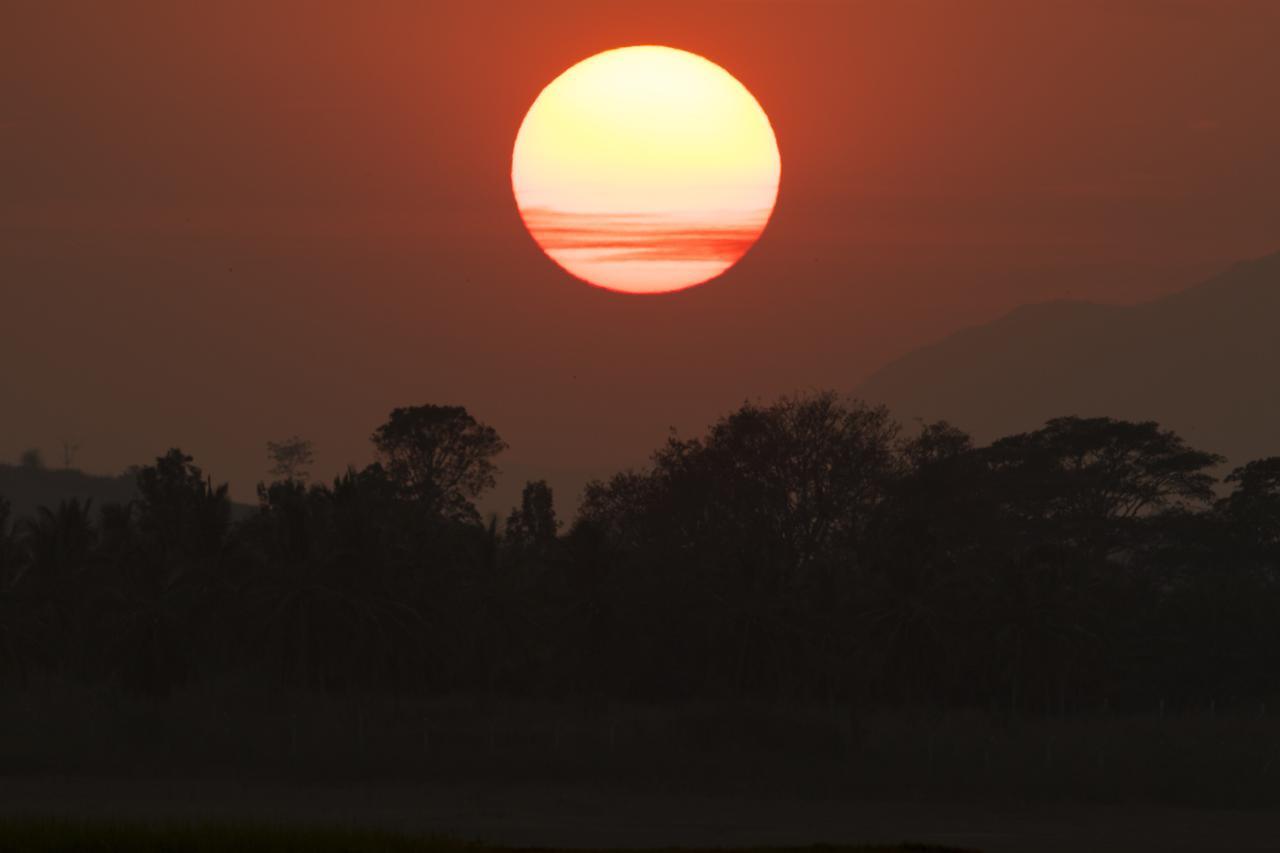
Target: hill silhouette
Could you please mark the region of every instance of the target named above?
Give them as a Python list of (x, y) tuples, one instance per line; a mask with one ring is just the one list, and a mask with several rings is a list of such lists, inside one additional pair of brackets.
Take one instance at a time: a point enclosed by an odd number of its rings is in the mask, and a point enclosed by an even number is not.
[[(0, 463), (0, 495), (11, 503), (13, 519), (29, 519), (35, 517), (38, 507), (55, 508), (62, 502), (71, 500), (90, 501), (94, 513), (109, 504), (125, 504), (139, 497), (134, 472), (130, 470), (116, 475), (99, 475), (72, 468), (57, 469)], [(250, 505), (232, 502), (231, 517), (237, 519), (243, 518), (254, 508)]]
[(11, 502), (14, 518), (32, 518), (40, 506), (52, 508), (67, 500), (91, 500), (95, 508), (110, 503), (127, 503), (138, 495), (132, 473), (116, 475), (94, 475), (75, 469), (52, 469), (40, 467), (0, 464), (0, 494)]
[(1064, 413), (1158, 420), (1200, 447), (1226, 455), (1235, 465), (1267, 453), (1280, 430), (1280, 386), (1271, 378), (1280, 366), (1280, 336), (1276, 332), (1276, 318), (1280, 316), (1280, 253), (1241, 263), (1194, 288), (1130, 307), (1061, 300), (1022, 307), (989, 324), (969, 328), (887, 365), (864, 382), (855, 393), (868, 401), (885, 404), (902, 420), (945, 418), (981, 441), (1028, 429)]

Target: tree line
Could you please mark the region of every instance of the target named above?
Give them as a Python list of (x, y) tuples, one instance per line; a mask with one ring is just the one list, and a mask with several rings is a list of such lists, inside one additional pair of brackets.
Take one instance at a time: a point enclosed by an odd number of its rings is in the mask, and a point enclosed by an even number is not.
[(259, 485), (257, 509), (233, 523), (229, 495), (177, 448), (136, 471), (137, 499), (103, 506), (70, 499), (17, 522), (0, 499), (0, 683), (15, 688), (52, 677), (114, 686), (159, 700), (191, 683), (241, 679), (310, 691), (416, 694), (477, 693), (632, 702), (720, 699), (878, 707), (991, 708), (1031, 714), (1265, 703), (1276, 696), (1280, 665), (1280, 456), (1254, 461), (1217, 480), (1224, 461), (1153, 423), (1067, 416), (981, 447), (945, 421), (906, 431), (881, 408), (822, 393), (739, 407), (696, 438), (671, 437), (646, 467), (589, 484), (572, 525), (561, 524), (546, 482), (530, 482), (505, 522), (481, 518), (474, 501), (494, 484), (503, 439), (460, 407), (427, 405), (397, 409), (372, 435), (376, 461), (324, 483), (309, 483), (310, 444), (299, 439), (270, 444), (274, 481)]

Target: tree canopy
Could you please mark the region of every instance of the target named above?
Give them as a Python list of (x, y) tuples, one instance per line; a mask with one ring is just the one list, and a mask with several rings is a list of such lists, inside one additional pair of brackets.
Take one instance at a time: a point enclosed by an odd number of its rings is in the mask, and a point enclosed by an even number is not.
[(457, 521), (474, 520), (479, 517), (472, 501), (485, 490), (494, 486), (497, 469), (493, 459), (507, 447), (494, 429), (475, 420), (463, 407), (454, 406), (422, 405), (393, 409), (387, 422), (375, 431), (372, 437), (379, 459), (401, 496), (417, 502), (428, 517)]
[(482, 521), (475, 502), (494, 484), (502, 439), (460, 407), (426, 405), (396, 409), (372, 435), (375, 460), (322, 483), (305, 480), (298, 465), (282, 465), (259, 491), (259, 507), (233, 523), (226, 491), (177, 448), (136, 470), (137, 500), (100, 505), (70, 500), (15, 521), (0, 499), (0, 680), (17, 682), (45, 670), (163, 698), (182, 684), (244, 672), (300, 690), (588, 696), (613, 700), (724, 699), (842, 703), (859, 706), (1000, 707), (1036, 714), (1131, 704), (1269, 701), (1280, 689), (1280, 460), (1256, 459), (1217, 482), (1219, 459), (1154, 423), (1067, 416), (981, 447), (945, 421), (903, 430), (885, 411), (828, 392), (740, 405), (697, 436), (672, 436), (644, 466), (589, 485), (572, 523), (563, 526), (549, 484), (530, 481), (504, 523)]

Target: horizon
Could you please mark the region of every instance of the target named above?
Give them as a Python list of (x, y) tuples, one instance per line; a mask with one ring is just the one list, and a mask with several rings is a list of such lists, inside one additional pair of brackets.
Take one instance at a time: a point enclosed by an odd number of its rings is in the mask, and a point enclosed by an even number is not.
[[(559, 506), (574, 516), (584, 488), (593, 480), (603, 480), (621, 471), (648, 467), (662, 442), (658, 442), (634, 460), (610, 466), (551, 466), (534, 462), (505, 466), (501, 455), (498, 460), (497, 485), (477, 500), (483, 514), (502, 516), (519, 502), (520, 490), (527, 481), (544, 480), (553, 485)], [(1238, 259), (1185, 288), (1126, 303), (1114, 303), (1064, 297), (1017, 305), (991, 320), (953, 329), (938, 339), (927, 342), (874, 368), (861, 384), (850, 389), (828, 389), (847, 398), (885, 406), (905, 428), (922, 420), (885, 401), (859, 394), (859, 390), (905, 362), (934, 350), (961, 336), (977, 332), (1014, 317), (1025, 309), (1065, 304), (1123, 308), (1140, 308), (1208, 286), (1256, 263), (1280, 259), (1280, 249), (1256, 257)], [(69, 470), (93, 476), (118, 477), (127, 474), (129, 469), (148, 464), (175, 445), (161, 441), (152, 455), (127, 463), (116, 470), (98, 470), (74, 464), (81, 447), (72, 448), (72, 464), (56, 465), (61, 446), (26, 445), (0, 464), (20, 465), (19, 456), (33, 449), (41, 452), (46, 470)], [(250, 485), (238, 484), (206, 468), (206, 473), (218, 482), (229, 483), (234, 501), (247, 507), (256, 503), (255, 488), (269, 480), (268, 437), (263, 439), (260, 454), (263, 474)], [(373, 458), (373, 450), (368, 448), (365, 456), (334, 463), (325, 461), (323, 448), (318, 448), (315, 482), (326, 483), (352, 469), (358, 469)], [(732, 404), (713, 414), (706, 423), (669, 428), (667, 435), (695, 436), (736, 407)], [(999, 430), (979, 428), (941, 412), (934, 414), (986, 441), (994, 440)], [(1263, 454), (1254, 447), (1250, 452), (1229, 454), (1221, 467), (1224, 472)], [(1050, 417), (1082, 413), (1063, 410), (1039, 415), (1021, 424), (1023, 429), (1034, 429)], [(1154, 420), (1177, 431), (1180, 425), (1167, 423), (1154, 412), (1130, 414), (1135, 420)], [(780, 393), (780, 397), (811, 392), (814, 388), (796, 388)], [(465, 401), (435, 400), (431, 403), (465, 406)], [(745, 402), (768, 403), (762, 396), (737, 401), (737, 406)], [(1221, 448), (1203, 447), (1211, 452)], [(493, 424), (501, 434), (501, 424)]]

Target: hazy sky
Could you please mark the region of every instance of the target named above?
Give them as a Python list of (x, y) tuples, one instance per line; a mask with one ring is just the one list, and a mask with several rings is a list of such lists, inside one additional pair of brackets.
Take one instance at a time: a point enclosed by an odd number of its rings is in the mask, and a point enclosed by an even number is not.
[[(316, 440), (320, 474), (369, 459), (368, 435), (394, 405), (462, 403), (510, 441), (504, 463), (518, 476), (547, 469), (601, 470), (642, 461), (673, 425), (691, 433), (744, 399), (818, 387), (849, 389), (890, 358), (1019, 304), (1067, 296), (1125, 303), (1183, 287), (1237, 259), (1280, 249), (1279, 2), (1063, 3), (652, 2), (86, 3), (7, 3), (0, 67), (0, 459), (39, 445), (52, 457), (62, 436), (78, 440), (83, 468), (110, 472), (179, 444), (244, 500), (265, 471), (264, 441), (298, 433)], [(647, 298), (610, 294), (573, 280), (542, 255), (520, 223), (510, 191), (510, 151), (523, 115), (542, 87), (571, 64), (602, 49), (653, 42), (692, 50), (724, 66), (755, 94), (775, 126), (783, 164), (778, 210), (759, 244), (724, 278), (680, 294)]]

